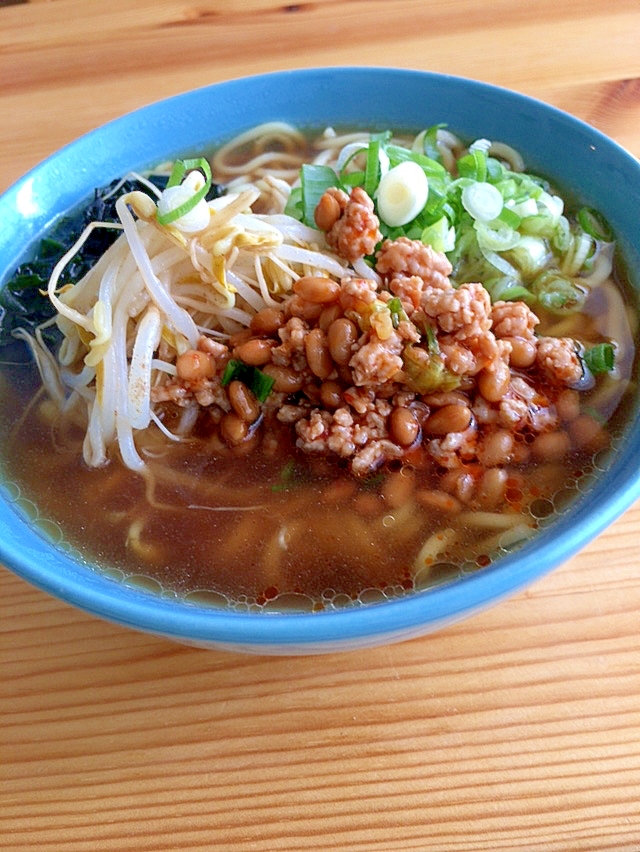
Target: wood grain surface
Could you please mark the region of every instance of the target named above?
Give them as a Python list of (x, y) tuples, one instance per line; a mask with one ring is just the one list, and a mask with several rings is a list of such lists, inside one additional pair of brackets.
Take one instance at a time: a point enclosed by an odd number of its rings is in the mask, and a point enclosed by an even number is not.
[[(424, 638), (377, 649), (311, 658), (249, 657), (188, 648), (106, 624), (54, 600), (0, 568), (0, 848), (9, 852), (210, 852), (301, 852), (307, 850), (353, 852), (640, 852), (640, 506), (635, 507), (577, 557), (521, 594), (465, 622)], [(290, 4), (259, 0), (181, 3), (174, 0), (57, 0), (13, 3), (0, 0), (0, 190), (33, 165), (80, 134), (142, 104), (218, 80), (288, 67), (352, 64), (392, 65), (453, 73), (504, 85), (554, 104), (594, 125), (640, 156), (640, 4), (635, 0), (543, 0), (524, 4), (506, 0), (319, 0)]]

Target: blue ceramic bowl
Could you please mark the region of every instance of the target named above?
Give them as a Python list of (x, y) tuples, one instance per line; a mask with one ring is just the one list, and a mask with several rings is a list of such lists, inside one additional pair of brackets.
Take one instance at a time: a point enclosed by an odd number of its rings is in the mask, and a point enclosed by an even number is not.
[[(613, 226), (636, 288), (640, 291), (640, 230), (639, 226), (640, 164), (623, 149), (586, 124), (530, 98), (478, 82), (417, 71), (376, 68), (331, 68), (282, 72), (227, 82), (187, 93), (138, 110), (84, 136), (45, 161), (20, 180), (0, 200), (0, 274), (8, 274), (56, 217), (90, 196), (94, 187), (106, 184), (133, 169), (141, 169), (175, 156), (201, 153), (239, 131), (266, 120), (283, 119), (301, 126), (347, 125), (381, 129), (388, 127), (418, 129), (443, 121), (465, 138), (487, 137), (510, 143), (524, 154), (528, 169), (553, 177), (560, 186), (601, 211)], [(0, 487), (0, 561), (25, 580), (73, 605), (117, 623), (197, 645), (257, 653), (298, 654), (352, 649), (415, 637), (472, 614), (522, 588), (567, 560), (629, 507), (640, 496), (640, 417), (633, 416), (607, 470), (591, 482), (582, 497), (562, 516), (521, 549), (488, 568), (454, 582), (396, 600), (350, 609), (309, 614), (240, 613), (184, 604), (126, 586), (77, 561), (47, 534), (46, 518), (34, 524), (9, 483)]]

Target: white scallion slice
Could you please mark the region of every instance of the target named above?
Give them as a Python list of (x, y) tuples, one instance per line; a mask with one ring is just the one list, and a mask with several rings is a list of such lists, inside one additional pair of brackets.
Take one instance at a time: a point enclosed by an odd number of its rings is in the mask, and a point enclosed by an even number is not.
[(461, 200), (464, 207), (474, 220), (484, 222), (490, 222), (499, 216), (503, 207), (503, 199), (499, 190), (489, 182), (480, 181), (465, 186), (462, 192)]
[(540, 238), (533, 236), (521, 236), (518, 241), (517, 245), (511, 250), (510, 257), (520, 269), (525, 276), (532, 276), (543, 269), (546, 265), (549, 259), (550, 252), (546, 241)]
[[(188, 234), (198, 232), (206, 228), (210, 220), (210, 210), (204, 197), (200, 197), (205, 186), (205, 182), (198, 171), (190, 172), (180, 185), (168, 186), (163, 190), (157, 204), (159, 220), (161, 224), (171, 223), (177, 229)], [(180, 216), (173, 217), (174, 211), (185, 210)]]
[(414, 219), (426, 205), (429, 189), (428, 180), (424, 171), (416, 162), (408, 160), (399, 164), (384, 174), (379, 183), (376, 196), (378, 212), (382, 221), (391, 227), (401, 227)]
[(564, 204), (563, 199), (555, 195), (551, 195), (548, 193), (543, 191), (538, 198), (539, 203), (547, 209), (553, 218), (554, 224), (558, 221), (564, 210)]
[(511, 200), (505, 203), (505, 207), (517, 214), (521, 219), (528, 217), (538, 215), (538, 206), (536, 201), (533, 197), (529, 197), (518, 201)]

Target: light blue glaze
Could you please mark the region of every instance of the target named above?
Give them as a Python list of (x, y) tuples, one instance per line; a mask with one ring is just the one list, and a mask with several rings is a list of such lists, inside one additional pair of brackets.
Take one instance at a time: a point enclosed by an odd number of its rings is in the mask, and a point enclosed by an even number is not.
[[(528, 169), (547, 175), (604, 214), (618, 236), (637, 290), (640, 265), (640, 164), (622, 148), (586, 124), (530, 98), (481, 83), (418, 71), (355, 67), (288, 71), (227, 82), (162, 101), (120, 118), (65, 147), (22, 178), (0, 198), (0, 277), (2, 281), (52, 220), (90, 196), (93, 189), (127, 173), (178, 155), (195, 155), (253, 125), (268, 120), (286, 120), (303, 127), (333, 125), (376, 129), (407, 128), (416, 130), (443, 121), (465, 138), (486, 137), (510, 143), (524, 154)], [(121, 585), (69, 557), (38, 533), (17, 509), (10, 488), (3, 488), (0, 506), (0, 560), (24, 579), (69, 603), (117, 623), (203, 646), (259, 653), (302, 654), (358, 648), (417, 636), (469, 615), (525, 587), (572, 556), (628, 508), (640, 495), (640, 419), (636, 417), (629, 427), (611, 468), (574, 507), (533, 541), (498, 564), (452, 584), (382, 604), (341, 611), (312, 614), (245, 614), (188, 606)]]

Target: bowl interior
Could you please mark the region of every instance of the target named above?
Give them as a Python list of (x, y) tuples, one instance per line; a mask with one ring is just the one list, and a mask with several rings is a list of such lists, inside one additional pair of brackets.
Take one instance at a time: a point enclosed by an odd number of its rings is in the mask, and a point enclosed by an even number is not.
[[(214, 85), (150, 105), (98, 129), (56, 153), (18, 181), (0, 199), (0, 284), (29, 251), (31, 246), (56, 218), (89, 197), (95, 187), (176, 156), (202, 154), (239, 131), (268, 120), (285, 120), (304, 128), (321, 128), (328, 125), (378, 130), (389, 128), (416, 130), (443, 122), (468, 141), (482, 136), (505, 142), (523, 152), (528, 170), (553, 178), (562, 190), (602, 211), (616, 233), (634, 291), (640, 292), (637, 199), (640, 195), (640, 165), (629, 153), (589, 126), (533, 99), (474, 81), (423, 72), (375, 68), (330, 68), (281, 72)], [(606, 473), (590, 481), (581, 498), (561, 517), (524, 547), (489, 568), (458, 581), (394, 601), (338, 612), (298, 615), (232, 613), (183, 604), (116, 583), (88, 567), (59, 542), (47, 519), (37, 518), (37, 508), (23, 504), (13, 484), (3, 485), (0, 507), (0, 560), (27, 580), (77, 606), (120, 623), (204, 645), (264, 652), (304, 653), (356, 647), (418, 635), (476, 611), (522, 587), (571, 556), (630, 506), (640, 494), (636, 457), (640, 443), (640, 419), (634, 414)]]

